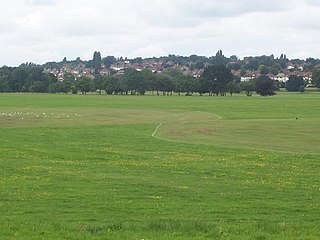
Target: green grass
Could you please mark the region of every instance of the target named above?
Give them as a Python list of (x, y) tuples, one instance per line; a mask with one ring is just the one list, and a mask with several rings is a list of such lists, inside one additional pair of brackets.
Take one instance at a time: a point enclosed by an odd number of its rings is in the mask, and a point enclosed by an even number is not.
[(301, 94), (282, 93), (272, 98), (235, 96), (229, 97), (96, 96), (9, 94), (0, 94), (0, 165), (0, 239), (319, 239), (320, 209), (320, 152), (319, 147), (320, 93)]

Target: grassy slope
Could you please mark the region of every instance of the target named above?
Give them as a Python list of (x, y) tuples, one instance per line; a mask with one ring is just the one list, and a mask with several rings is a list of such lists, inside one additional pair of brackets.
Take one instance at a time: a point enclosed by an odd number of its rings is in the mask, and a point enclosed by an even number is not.
[[(320, 192), (319, 179), (320, 158), (318, 154), (286, 153), (235, 148), (226, 148), (195, 144), (164, 141), (150, 137), (159, 122), (195, 121), (194, 111), (206, 111), (223, 116), (225, 121), (236, 121), (242, 119), (273, 119), (283, 120), (297, 117), (307, 119), (319, 118), (319, 94), (298, 96), (289, 94), (268, 98), (256, 98), (230, 97), (224, 98), (192, 97), (126, 97), (30, 95), (0, 95), (0, 113), (17, 111), (54, 113), (53, 117), (36, 119), (32, 117), (1, 119), (0, 158), (1, 169), (0, 184), (0, 237), (6, 239), (39, 239), (58, 238), (81, 239), (185, 239), (293, 239), (317, 239), (320, 233), (318, 229)], [(209, 119), (207, 114), (197, 113), (206, 121), (217, 121)], [(131, 110), (129, 115), (120, 110)]]

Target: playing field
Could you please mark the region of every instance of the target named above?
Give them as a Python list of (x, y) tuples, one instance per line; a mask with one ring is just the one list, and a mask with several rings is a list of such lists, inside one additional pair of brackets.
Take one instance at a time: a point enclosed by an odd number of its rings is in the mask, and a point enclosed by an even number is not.
[(150, 239), (258, 239), (320, 239), (320, 92), (301, 94), (281, 93), (271, 98), (237, 96), (231, 97), (137, 96), (0, 94), (0, 239)]

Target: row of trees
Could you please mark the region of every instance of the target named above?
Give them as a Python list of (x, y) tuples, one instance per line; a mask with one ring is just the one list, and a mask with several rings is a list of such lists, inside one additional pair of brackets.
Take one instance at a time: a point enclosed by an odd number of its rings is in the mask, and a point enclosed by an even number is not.
[(214, 65), (206, 68), (201, 78), (197, 78), (183, 75), (179, 70), (174, 69), (170, 69), (160, 74), (155, 74), (148, 70), (139, 71), (132, 69), (126, 69), (123, 75), (111, 75), (103, 77), (98, 75), (93, 79), (86, 77), (81, 77), (76, 81), (72, 75), (66, 74), (63, 82), (54, 84), (50, 90), (52, 92), (65, 92), (67, 88), (75, 93), (79, 91), (83, 94), (94, 91), (100, 94), (104, 92), (111, 95), (123, 94), (124, 95), (144, 95), (147, 91), (151, 91), (155, 94), (160, 95), (172, 95), (173, 93), (184, 94), (189, 96), (195, 93), (199, 93), (201, 95), (206, 94), (220, 96), (228, 94), (238, 93), (242, 90), (246, 92), (249, 97), (254, 91), (263, 96), (274, 95), (275, 86), (272, 80), (267, 77), (256, 79), (250, 83), (250, 90), (247, 84), (241, 84), (236, 77), (232, 75), (230, 70), (224, 65)]
[(41, 67), (30, 65), (26, 65), (16, 68), (4, 67), (0, 68), (0, 92), (48, 92), (51, 84), (57, 83), (57, 79), (54, 75), (49, 73), (45, 73), (43, 68)]
[[(259, 77), (248, 82), (240, 82), (240, 79), (232, 74), (229, 68), (224, 65), (213, 65), (205, 69), (201, 77), (197, 78), (183, 75), (178, 69), (169, 69), (160, 74), (155, 74), (148, 70), (137, 71), (133, 69), (126, 69), (124, 75), (112, 75), (104, 77), (98, 75), (92, 80), (88, 78), (81, 78), (77, 81), (73, 88), (83, 93), (95, 91), (101, 94), (103, 90), (108, 94), (136, 94), (143, 95), (148, 91), (154, 92), (158, 95), (168, 95), (174, 92), (180, 94), (192, 95), (194, 93), (214, 95), (219, 96), (223, 96), (227, 93), (233, 94), (244, 91), (248, 97), (254, 92), (263, 96), (270, 96), (274, 95), (276, 90), (278, 90), (281, 84), (277, 83), (264, 74)], [(292, 75), (284, 85), (287, 91), (304, 91), (304, 88), (307, 84), (301, 76), (296, 76)], [(320, 70), (314, 74), (318, 88), (320, 86)], [(61, 84), (69, 83), (70, 76)]]
[[(65, 74), (63, 82), (59, 82), (53, 74), (45, 73), (43, 68), (36, 66), (22, 66), (18, 68), (10, 68), (6, 67), (0, 68), (0, 92), (37, 92), (66, 93), (71, 92), (76, 93), (79, 91), (84, 94), (88, 92), (95, 91), (98, 93), (106, 92), (108, 94), (135, 94), (144, 95), (147, 91), (151, 91), (157, 94), (169, 95), (175, 92), (179, 94), (184, 93), (191, 96), (194, 93), (214, 95), (223, 95), (236, 93), (243, 91), (250, 97), (254, 91), (263, 96), (273, 95), (278, 86), (275, 82), (265, 75), (259, 77), (248, 82), (240, 83), (240, 80), (231, 73), (231, 70), (224, 65), (213, 65), (206, 68), (200, 78), (196, 78), (192, 76), (186, 76), (176, 69), (169, 69), (159, 74), (153, 73), (147, 69), (140, 71), (133, 69), (125, 69), (124, 75), (110, 75), (104, 77), (98, 74), (92, 79), (87, 77), (81, 77), (77, 79), (71, 74)], [(284, 85), (288, 91), (301, 91), (306, 84), (302, 77), (294, 76), (290, 76), (289, 81)], [(320, 88), (320, 69), (314, 72), (314, 83)]]

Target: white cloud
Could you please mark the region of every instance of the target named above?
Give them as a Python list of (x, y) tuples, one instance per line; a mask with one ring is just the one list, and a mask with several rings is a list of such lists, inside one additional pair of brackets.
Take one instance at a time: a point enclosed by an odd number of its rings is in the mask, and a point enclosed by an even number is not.
[(195, 54), (211, 56), (219, 49), (223, 49), (226, 55), (236, 54), (241, 57), (248, 55), (275, 54), (285, 53), (290, 57), (320, 57), (320, 50), (318, 40), (320, 33), (319, 14), (320, 2), (316, 0), (271, 0), (267, 2), (260, 0), (155, 0), (124, 0), (120, 1), (112, 0), (14, 0), (2, 0), (0, 6), (3, 11), (0, 17), (1, 24), (0, 29), (1, 36), (0, 43), (0, 65), (18, 65), (23, 62), (30, 61), (40, 63), (48, 61), (59, 61), (65, 56), (69, 59), (74, 59), (79, 56), (84, 59), (92, 58), (93, 51), (98, 50), (104, 55), (126, 56), (130, 57), (174, 54), (185, 55)]

